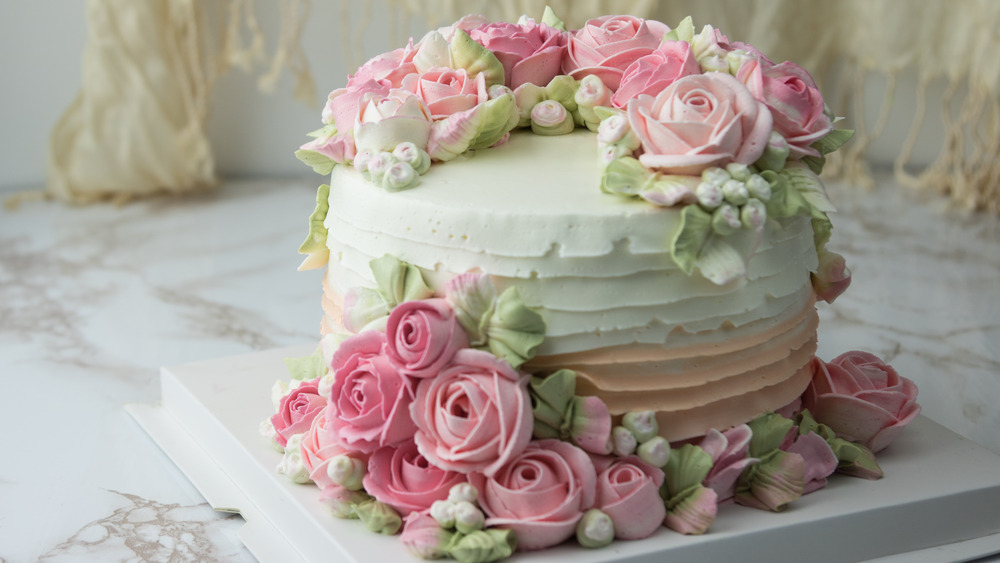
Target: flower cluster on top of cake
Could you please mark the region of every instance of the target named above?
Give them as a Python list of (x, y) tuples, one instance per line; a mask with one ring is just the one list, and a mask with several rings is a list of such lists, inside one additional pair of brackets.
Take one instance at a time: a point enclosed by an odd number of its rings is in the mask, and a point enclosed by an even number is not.
[[(332, 91), (322, 114), (325, 125), (295, 154), (320, 174), (329, 174), (336, 165), (352, 165), (373, 183), (391, 191), (415, 187), (434, 162), (448, 161), (470, 150), (484, 149), (507, 142), (512, 131), (521, 127), (541, 135), (561, 135), (583, 126), (596, 132), (597, 157), (603, 171), (599, 186), (607, 193), (639, 198), (657, 206), (682, 208), (683, 221), (670, 243), (674, 260), (689, 275), (696, 269), (717, 285), (743, 277), (767, 221), (802, 215), (812, 218), (821, 267), (816, 281), (820, 298), (832, 301), (847, 285), (850, 275), (841, 258), (825, 249), (831, 228), (827, 213), (834, 210), (818, 177), (827, 155), (847, 141), (853, 132), (834, 128), (835, 121), (808, 71), (791, 62), (774, 63), (749, 44), (733, 41), (709, 25), (697, 33), (690, 17), (672, 29), (661, 22), (623, 15), (592, 18), (580, 30), (570, 31), (549, 8), (539, 23), (525, 16), (517, 23), (489, 22), (478, 16), (466, 16), (453, 25), (430, 32), (419, 41), (378, 56), (361, 66), (343, 88)], [(325, 260), (313, 258), (310, 267)], [(322, 254), (318, 247), (305, 250)]]

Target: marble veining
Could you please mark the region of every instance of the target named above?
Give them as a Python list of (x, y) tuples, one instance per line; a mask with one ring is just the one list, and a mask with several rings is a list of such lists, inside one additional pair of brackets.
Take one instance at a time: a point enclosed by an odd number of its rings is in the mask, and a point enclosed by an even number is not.
[[(116, 207), (102, 205), (74, 208), (51, 203), (29, 203), (14, 211), (0, 210), (0, 379), (6, 387), (0, 397), (1, 422), (14, 431), (0, 433), (0, 449), (28, 462), (0, 464), (0, 561), (252, 561), (235, 536), (242, 519), (212, 511), (185, 477), (122, 410), (123, 403), (158, 401), (158, 367), (310, 342), (318, 339), (320, 272), (296, 272), (300, 258), (295, 251), (304, 236), (320, 178), (228, 182), (212, 194), (157, 199)], [(832, 305), (820, 305), (819, 355), (826, 359), (853, 348), (872, 351), (891, 361), (901, 373), (919, 382), (925, 415), (1000, 454), (1000, 220), (952, 209), (944, 199), (918, 196), (882, 181), (874, 192), (832, 183), (829, 192), (838, 209), (831, 248), (845, 255), (854, 273), (853, 287)]]

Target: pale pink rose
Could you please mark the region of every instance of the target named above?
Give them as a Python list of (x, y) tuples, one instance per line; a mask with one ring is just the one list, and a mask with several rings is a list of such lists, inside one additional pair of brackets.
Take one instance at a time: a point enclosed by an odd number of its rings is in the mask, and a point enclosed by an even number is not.
[(310, 479), (321, 488), (325, 488), (334, 484), (327, 474), (327, 469), (330, 459), (336, 456), (350, 453), (355, 457), (361, 456), (346, 449), (336, 440), (328, 423), (326, 415), (327, 409), (325, 408), (313, 420), (310, 428), (301, 439), (300, 450), (304, 466), (309, 473)]
[(817, 297), (830, 304), (849, 287), (852, 279), (852, 272), (847, 268), (845, 258), (838, 253), (827, 251), (819, 251), (819, 264), (817, 270), (812, 276), (812, 284)]
[(605, 16), (587, 21), (583, 27), (568, 38), (566, 54), (563, 60), (562, 72), (578, 80), (586, 75), (597, 75), (610, 90), (617, 90), (626, 68), (639, 58), (649, 54), (658, 47), (665, 33), (670, 31), (668, 26), (658, 21), (648, 20), (626, 15)]
[(487, 352), (465, 348), (456, 353), (451, 363), (434, 378), (419, 380), (415, 400), (409, 409), (417, 428), (415, 440), (421, 453), (434, 465), (444, 469), (466, 473), (476, 470), (491, 476), (504, 464), (522, 451), (531, 439), (533, 420), (530, 397), (527, 390), (528, 376), (518, 373), (505, 362)]
[(332, 430), (341, 444), (350, 449), (369, 453), (381, 447), (396, 444), (411, 437), (416, 428), (409, 416), (409, 408), (414, 396), (414, 382), (401, 373), (384, 354), (385, 337), (383, 333), (372, 330), (354, 335), (343, 341), (333, 356), (331, 367), (333, 378), (327, 415)]
[(651, 53), (638, 59), (626, 68), (619, 87), (611, 99), (613, 107), (625, 108), (630, 100), (641, 94), (654, 96), (681, 77), (694, 74), (700, 74), (701, 70), (688, 42), (682, 41), (665, 41)]
[(558, 440), (538, 440), (530, 443), (519, 456), (512, 459), (491, 478), (478, 473), (470, 475), (470, 482), (478, 489), (480, 506), (487, 516), (486, 525), (513, 530), (517, 538), (517, 549), (524, 551), (543, 549), (558, 544), (572, 536), (583, 513), (594, 506), (597, 492), (597, 477), (592, 460), (584, 451), (566, 442)]
[(787, 140), (790, 150), (789, 158), (798, 159), (804, 156), (821, 156), (811, 145), (832, 130), (832, 122), (824, 112), (824, 101), (811, 75), (800, 66), (788, 61), (776, 65), (760, 60), (751, 60), (741, 66), (737, 76), (748, 88), (755, 97), (767, 105), (773, 117), (774, 129)]
[(891, 367), (872, 354), (858, 351), (841, 354), (828, 364), (814, 357), (814, 376), (803, 396), (803, 407), (809, 409), (816, 421), (828, 426), (844, 439), (862, 443), (874, 453), (884, 449), (920, 411), (920, 406), (916, 403), (917, 389), (913, 382), (901, 376)]
[(644, 166), (667, 174), (696, 175), (711, 166), (724, 166), (730, 163), (753, 164), (764, 151), (771, 131), (772, 121), (768, 108), (753, 97), (744, 85), (728, 74), (713, 72), (705, 74), (685, 76), (674, 82), (655, 97), (641, 95), (628, 103), (627, 112), (629, 123), (640, 140), (642, 153), (639, 159)]
[(352, 132), (361, 106), (366, 97), (375, 96), (388, 96), (390, 88), (384, 83), (369, 80), (351, 85), (345, 88), (340, 88), (331, 92), (322, 113), (322, 121), (327, 124), (332, 123), (336, 125), (338, 133)]
[(423, 101), (429, 109), (433, 119), (438, 120), (454, 114), (470, 110), (489, 98), (486, 87), (484, 74), (480, 73), (473, 77), (469, 77), (466, 69), (435, 68), (421, 74), (410, 74), (403, 79), (401, 88), (413, 93)]
[(326, 399), (320, 396), (318, 390), (319, 378), (308, 382), (304, 382), (284, 395), (281, 399), (277, 412), (270, 419), (276, 433), (276, 441), (283, 447), (287, 444), (287, 440), (294, 435), (306, 432), (310, 427), (313, 420), (326, 407)]
[(468, 481), (466, 476), (456, 472), (440, 469), (431, 464), (418, 450), (414, 442), (410, 440), (395, 447), (386, 447), (378, 449), (369, 459), (367, 472), (363, 480), (364, 489), (378, 500), (393, 507), (403, 517), (414, 511), (428, 510), (434, 501), (447, 499), (450, 488), (454, 485)]
[(470, 36), (494, 54), (503, 66), (505, 75), (505, 85), (512, 89), (526, 83), (544, 86), (554, 77), (559, 74), (565, 49), (566, 34), (547, 25), (531, 22), (524, 24), (514, 24), (499, 22), (490, 24), (471, 30)]
[(411, 513), (404, 518), (404, 527), (399, 539), (411, 552), (423, 559), (437, 559), (447, 557), (447, 552), (446, 548), (454, 533), (441, 527), (437, 521), (426, 512), (415, 512)]
[(597, 481), (595, 507), (601, 510), (612, 519), (616, 539), (629, 540), (645, 538), (653, 533), (662, 525), (666, 512), (663, 500), (658, 493), (664, 479), (664, 474), (661, 469), (646, 463), (635, 455), (615, 459), (597, 475)]
[(350, 77), (347, 84), (349, 88), (353, 85), (367, 83), (371, 80), (395, 89), (401, 85), (403, 77), (417, 71), (413, 61), (419, 46), (414, 46), (411, 38), (407, 46), (374, 57), (361, 66), (354, 75)]
[(344, 133), (338, 133), (328, 138), (317, 138), (300, 146), (301, 150), (316, 152), (325, 156), (337, 163), (343, 164), (352, 161), (356, 155), (357, 151), (353, 137), (353, 130), (349, 129)]
[(746, 423), (722, 432), (712, 429), (706, 435), (697, 445), (710, 455), (713, 461), (713, 467), (701, 484), (717, 492), (717, 502), (721, 503), (734, 498), (736, 482), (746, 467), (758, 462), (758, 458), (749, 457), (749, 444), (753, 433)]
[(386, 95), (368, 95), (362, 101), (354, 126), (354, 138), (358, 152), (368, 151), (374, 154), (383, 151), (391, 151), (402, 142), (411, 142), (418, 147), (426, 147), (430, 133), (432, 117), (429, 109), (422, 100), (411, 92), (401, 89), (393, 89)]
[(441, 298), (403, 302), (394, 308), (388, 318), (386, 329), (387, 344), (386, 349), (387, 355), (395, 362), (402, 373), (417, 378), (433, 377), (449, 362), (457, 351), (469, 346), (469, 338), (458, 322), (451, 308), (445, 300)]

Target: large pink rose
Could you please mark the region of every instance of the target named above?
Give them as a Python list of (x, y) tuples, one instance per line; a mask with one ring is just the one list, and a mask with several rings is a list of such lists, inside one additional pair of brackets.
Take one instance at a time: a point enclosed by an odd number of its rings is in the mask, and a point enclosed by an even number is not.
[(310, 479), (321, 488), (325, 488), (334, 484), (327, 474), (327, 467), (331, 459), (336, 456), (350, 453), (354, 457), (362, 458), (363, 454), (347, 450), (335, 439), (326, 417), (327, 409), (325, 409), (315, 417), (310, 428), (301, 439), (300, 450), (304, 466), (309, 473)]
[(287, 440), (296, 434), (304, 433), (309, 430), (313, 420), (326, 406), (326, 399), (319, 395), (318, 386), (319, 378), (302, 383), (297, 387), (284, 395), (280, 402), (278, 410), (270, 419), (276, 433), (276, 441), (283, 447), (287, 444)]
[(466, 476), (456, 472), (443, 470), (431, 465), (419, 451), (413, 441), (407, 441), (396, 447), (387, 447), (377, 450), (368, 460), (368, 469), (363, 481), (365, 490), (378, 500), (393, 507), (404, 517), (414, 511), (428, 510), (434, 501), (447, 499), (451, 486), (467, 481)]
[(791, 158), (796, 159), (806, 156), (819, 156), (819, 152), (810, 146), (832, 130), (832, 122), (824, 111), (824, 101), (811, 75), (800, 66), (788, 61), (775, 65), (762, 60), (752, 60), (739, 68), (738, 78), (745, 83), (753, 95), (768, 106), (773, 117), (775, 130), (788, 140)]
[(469, 345), (468, 337), (458, 322), (451, 308), (443, 298), (404, 302), (394, 308), (388, 318), (386, 329), (387, 344), (386, 349), (387, 354), (398, 366), (401, 372), (412, 377), (422, 378), (435, 376), (452, 358), (457, 351)]
[(444, 118), (456, 113), (467, 111), (489, 99), (483, 72), (471, 78), (465, 69), (435, 68), (420, 74), (411, 74), (403, 78), (401, 88), (412, 92), (426, 104), (435, 120)]
[(772, 118), (766, 106), (755, 99), (743, 84), (728, 74), (713, 72), (705, 74), (685, 76), (674, 82), (654, 98), (647, 95), (641, 95), (627, 104), (628, 121), (641, 143), (642, 153), (639, 160), (645, 167), (669, 174), (697, 175), (710, 166), (724, 166), (730, 163), (752, 164), (761, 156), (767, 144), (772, 125)]
[(387, 95), (366, 95), (362, 100), (354, 126), (354, 135), (357, 151), (368, 151), (372, 153), (383, 151), (391, 151), (402, 142), (411, 142), (421, 148), (426, 147), (430, 133), (432, 117), (429, 109), (418, 96), (406, 90), (392, 88)]
[(630, 100), (641, 94), (654, 96), (681, 77), (701, 73), (701, 70), (689, 43), (684, 41), (665, 41), (651, 53), (638, 59), (626, 68), (619, 87), (612, 97), (612, 104), (619, 108), (625, 108)]
[(610, 517), (614, 525), (615, 537), (624, 540), (642, 539), (650, 535), (660, 527), (666, 515), (666, 510), (663, 500), (658, 493), (664, 479), (664, 474), (661, 469), (646, 463), (636, 456), (628, 456), (614, 459), (606, 468), (602, 468), (597, 476), (595, 507), (601, 510)]
[(818, 422), (828, 425), (841, 437), (850, 441), (860, 442), (874, 452), (884, 449), (920, 411), (920, 406), (916, 403), (917, 389), (913, 382), (901, 376), (891, 367), (870, 353), (855, 351), (840, 355), (827, 364), (817, 358), (813, 360), (814, 376), (803, 397), (803, 407), (807, 408)]
[(528, 377), (517, 372), (508, 364), (487, 352), (470, 349), (457, 351), (451, 364), (447, 366), (434, 378), (420, 380), (410, 411), (418, 429), (414, 438), (420, 451), (434, 466), (463, 473), (477, 471), (490, 475), (523, 450), (530, 440), (533, 427), (531, 402), (527, 389)]
[(322, 121), (327, 124), (332, 123), (336, 125), (338, 133), (342, 134), (352, 132), (361, 106), (364, 100), (372, 95), (387, 96), (390, 88), (382, 83), (370, 80), (351, 85), (345, 88), (339, 88), (331, 92), (322, 113)]
[(478, 489), (480, 505), (487, 516), (486, 525), (511, 529), (516, 533), (519, 551), (543, 549), (560, 543), (573, 535), (583, 512), (594, 506), (597, 492), (597, 477), (592, 460), (584, 451), (569, 443), (557, 440), (533, 441), (520, 455), (513, 459), (491, 478), (477, 473), (470, 476), (470, 482)]
[(341, 444), (348, 448), (364, 452), (372, 452), (380, 447), (396, 444), (411, 437), (416, 428), (409, 416), (409, 408), (414, 396), (414, 382), (401, 373), (384, 354), (385, 336), (380, 332), (372, 330), (353, 335), (344, 341), (334, 354), (331, 364), (333, 379), (327, 415), (332, 430)]
[(403, 77), (417, 71), (413, 61), (419, 46), (413, 46), (412, 37), (407, 46), (377, 56), (364, 63), (349, 80), (347, 84), (349, 88), (353, 85), (373, 81), (387, 85), (392, 88), (396, 88), (401, 85)]
[(547, 25), (530, 22), (522, 25), (499, 22), (486, 25), (475, 29), (470, 32), (472, 38), (492, 52), (503, 66), (505, 75), (505, 85), (512, 89), (526, 83), (544, 86), (560, 72), (566, 39), (564, 33)]
[(617, 90), (626, 68), (639, 58), (649, 54), (660, 44), (664, 35), (670, 31), (668, 26), (660, 22), (624, 15), (605, 16), (587, 21), (583, 28), (574, 33), (568, 40), (566, 54), (563, 60), (562, 72), (578, 79), (588, 75), (597, 75), (610, 90)]

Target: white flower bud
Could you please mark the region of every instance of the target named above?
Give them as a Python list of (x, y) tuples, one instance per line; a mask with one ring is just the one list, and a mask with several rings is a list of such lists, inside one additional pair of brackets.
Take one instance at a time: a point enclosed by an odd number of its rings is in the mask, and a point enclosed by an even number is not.
[(452, 502), (457, 502), (464, 501), (472, 503), (476, 503), (478, 496), (478, 492), (476, 488), (469, 483), (460, 483), (451, 487), (449, 491), (448, 500)]
[(728, 204), (724, 204), (716, 209), (712, 218), (712, 227), (715, 232), (721, 236), (725, 236), (730, 234), (741, 228), (742, 222), (738, 208)]
[(747, 180), (746, 185), (750, 195), (755, 198), (763, 202), (767, 202), (771, 196), (771, 186), (769, 182), (760, 175), (754, 174)]
[(369, 162), (372, 157), (372, 153), (368, 150), (364, 150), (357, 153), (353, 161), (353, 165), (355, 169), (359, 172), (366, 172), (369, 166)]
[(750, 167), (744, 164), (734, 162), (727, 164), (726, 169), (727, 171), (733, 179), (745, 182), (750, 178), (751, 174)]
[(712, 183), (703, 181), (695, 188), (695, 194), (698, 200), (700, 206), (708, 210), (714, 209), (723, 203), (724, 197), (721, 187)]
[(613, 522), (609, 515), (598, 509), (591, 509), (586, 511), (577, 526), (576, 533), (577, 542), (583, 547), (588, 548), (600, 548), (608, 545), (613, 541), (615, 533)]
[(455, 503), (448, 501), (439, 500), (433, 502), (430, 508), (430, 515), (443, 528), (453, 528), (455, 525)]
[(767, 217), (766, 208), (762, 202), (756, 199), (751, 198), (741, 209), (741, 221), (744, 227), (751, 229), (757, 229), (763, 226)]
[(662, 467), (666, 465), (670, 455), (670, 445), (668, 441), (661, 436), (657, 436), (652, 439), (640, 444), (637, 450), (637, 454), (642, 460), (657, 467)]
[(340, 455), (332, 457), (327, 466), (327, 475), (334, 483), (353, 491), (361, 490), (363, 486), (362, 483), (366, 470), (365, 463), (358, 459), (345, 455)]
[(305, 467), (301, 454), (300, 446), (303, 434), (295, 434), (288, 440), (284, 451), (284, 455), (277, 468), (278, 473), (284, 475), (293, 482), (302, 484), (311, 482), (308, 471)]
[(658, 434), (659, 430), (658, 423), (654, 411), (641, 411), (637, 412), (631, 412), (624, 415), (622, 424), (632, 432), (638, 442), (645, 442), (651, 439)]
[(458, 532), (467, 534), (473, 531), (482, 529), (485, 521), (485, 516), (481, 510), (473, 504), (467, 501), (460, 501), (453, 504), (453, 511), (455, 522), (455, 527)]
[(391, 191), (399, 191), (411, 187), (416, 184), (418, 178), (418, 174), (411, 164), (404, 162), (396, 162), (387, 169), (383, 177), (382, 183), (386, 190)]
[(638, 442), (632, 432), (627, 428), (623, 426), (617, 426), (612, 429), (613, 453), (619, 456), (626, 456), (632, 454), (636, 449)]
[(703, 181), (720, 187), (727, 181), (731, 179), (731, 177), (727, 171), (718, 167), (709, 167), (703, 171), (701, 176)]
[(722, 187), (723, 194), (726, 201), (736, 206), (744, 205), (750, 195), (744, 182), (732, 179), (725, 182)]

